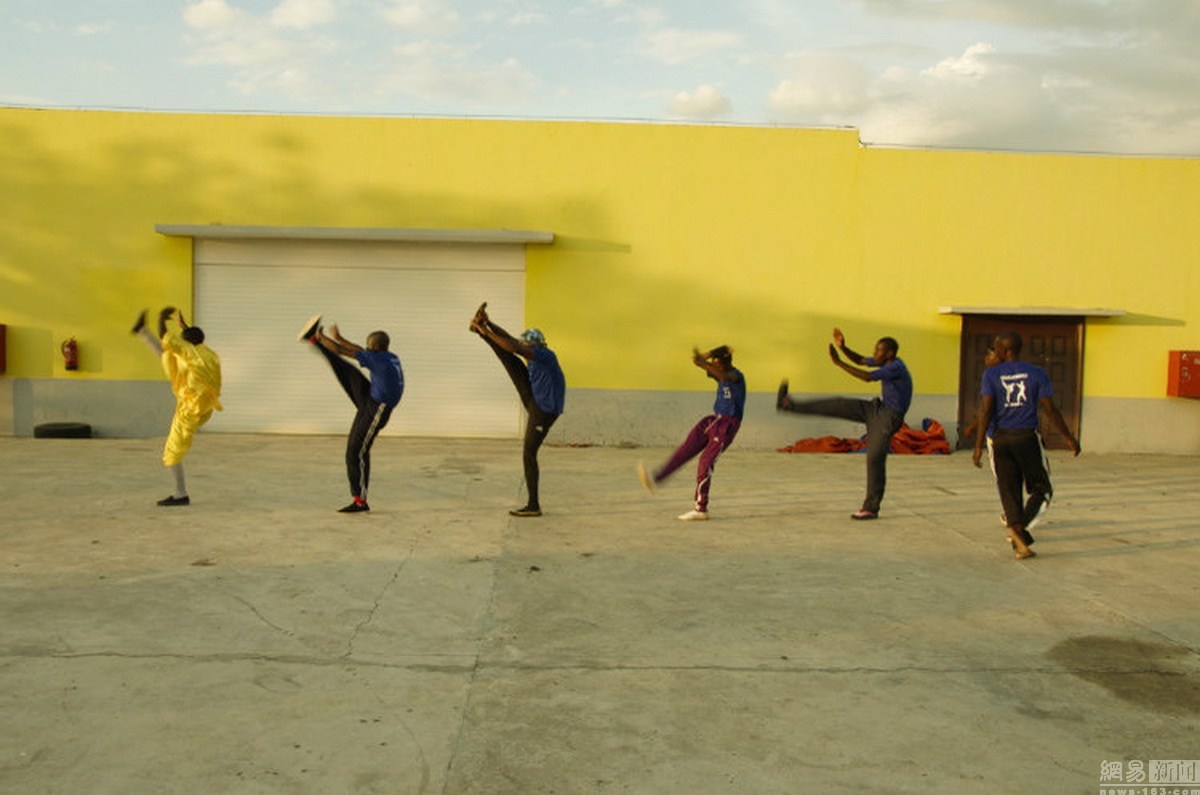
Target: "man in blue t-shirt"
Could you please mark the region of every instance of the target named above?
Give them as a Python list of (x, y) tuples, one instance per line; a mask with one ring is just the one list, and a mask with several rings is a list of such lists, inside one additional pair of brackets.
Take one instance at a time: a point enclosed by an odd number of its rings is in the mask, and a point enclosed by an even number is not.
[[(877, 519), (886, 486), (886, 463), (892, 437), (902, 425), (913, 396), (913, 382), (905, 364), (898, 356), (898, 342), (889, 336), (878, 340), (872, 357), (865, 357), (847, 348), (841, 329), (833, 328), (834, 342), (828, 345), (832, 363), (860, 381), (881, 381), (881, 397), (869, 401), (844, 397), (803, 401), (793, 400), (788, 393), (788, 380), (782, 381), (777, 398), (777, 410), (840, 418), (865, 423), (867, 432), (867, 491), (862, 507), (850, 517), (859, 520)], [(839, 351), (853, 363), (870, 369), (860, 369), (845, 362), (839, 357)]]
[(692, 362), (705, 371), (708, 377), (717, 381), (717, 390), (712, 414), (705, 416), (698, 421), (681, 444), (662, 466), (653, 473), (648, 472), (641, 461), (637, 466), (639, 477), (644, 487), (651, 491), (693, 457), (699, 456), (693, 509), (679, 516), (680, 521), (708, 520), (708, 499), (712, 476), (717, 459), (734, 441), (743, 417), (746, 394), (746, 385), (743, 374), (732, 365), (732, 349), (723, 345), (704, 353), (694, 348)]
[[(404, 379), (400, 359), (389, 350), (390, 338), (384, 331), (374, 331), (367, 337), (365, 346), (360, 346), (342, 337), (336, 325), (330, 326), (332, 337), (325, 334), (318, 314), (307, 323), (299, 336), (300, 340), (312, 344), (325, 356), (338, 380), (357, 409), (348, 437), (346, 451), (346, 467), (353, 501), (338, 512), (353, 513), (370, 511), (367, 496), (370, 472), (370, 450), (377, 436), (387, 423), (404, 390)], [(371, 375), (369, 379), (342, 357), (352, 358)]]
[(523, 507), (510, 510), (511, 516), (532, 517), (541, 515), (539, 490), (540, 474), (537, 454), (551, 427), (563, 411), (565, 399), (565, 377), (554, 352), (547, 347), (543, 333), (535, 328), (528, 329), (517, 339), (489, 319), (484, 302), (479, 308), (469, 324), (470, 331), (479, 335), (493, 350), (509, 375), (527, 412), (527, 420), (523, 448), (523, 463), (528, 500)]
[[(994, 337), (993, 349), (1000, 363), (985, 370), (981, 386), (981, 399), (973, 457), (974, 465), (980, 469), (986, 430), (991, 424), (992, 432), (989, 453), (1008, 529), (1009, 538), (1018, 560), (1035, 555), (1028, 545), (1034, 542), (1027, 530), (1050, 502), (1052, 491), (1042, 440), (1038, 431), (1039, 409), (1044, 412), (1056, 429), (1064, 436), (1076, 456), (1080, 453), (1080, 446), (1051, 400), (1052, 386), (1044, 368), (1018, 360), (1024, 343), (1017, 332), (1006, 332)], [(1030, 493), (1028, 503), (1023, 499), (1026, 487)]]

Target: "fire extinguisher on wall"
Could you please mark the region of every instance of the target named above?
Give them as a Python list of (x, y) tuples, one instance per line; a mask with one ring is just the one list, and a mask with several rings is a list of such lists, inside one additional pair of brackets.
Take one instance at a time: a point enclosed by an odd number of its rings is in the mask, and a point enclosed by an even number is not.
[(61, 351), (65, 361), (65, 369), (69, 371), (73, 371), (78, 369), (78, 346), (74, 337), (70, 338), (61, 344)]

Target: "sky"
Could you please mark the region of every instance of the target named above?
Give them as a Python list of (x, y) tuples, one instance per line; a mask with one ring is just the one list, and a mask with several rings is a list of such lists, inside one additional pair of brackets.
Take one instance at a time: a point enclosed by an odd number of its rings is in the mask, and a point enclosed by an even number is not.
[(0, 105), (183, 111), (595, 120), (855, 128), (866, 145), (1200, 157), (1200, 0), (593, 0), (0, 0)]

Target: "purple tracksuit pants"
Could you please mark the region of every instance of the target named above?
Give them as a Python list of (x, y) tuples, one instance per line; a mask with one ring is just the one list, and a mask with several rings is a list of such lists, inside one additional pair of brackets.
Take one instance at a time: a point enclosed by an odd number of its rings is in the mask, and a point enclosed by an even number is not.
[(732, 416), (713, 414), (703, 418), (696, 424), (673, 454), (653, 475), (654, 481), (659, 484), (694, 457), (699, 455), (695, 496), (695, 511), (706, 512), (713, 471), (718, 457), (732, 444), (742, 421)]

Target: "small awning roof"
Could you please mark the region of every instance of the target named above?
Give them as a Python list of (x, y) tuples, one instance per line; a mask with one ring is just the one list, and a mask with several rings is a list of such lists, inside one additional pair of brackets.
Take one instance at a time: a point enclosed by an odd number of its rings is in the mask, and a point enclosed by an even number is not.
[(1071, 317), (1119, 317), (1126, 315), (1126, 310), (1101, 308), (1045, 307), (1031, 307), (1027, 306), (1015, 307), (987, 306), (944, 306), (939, 308), (939, 314), (976, 315), (1034, 316)]
[(213, 224), (204, 225), (184, 224), (156, 224), (155, 231), (166, 236), (201, 239), (326, 240), (468, 244), (549, 244), (554, 242), (554, 232), (545, 231), (494, 229), (434, 229), (289, 226), (248, 226)]

